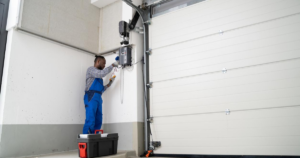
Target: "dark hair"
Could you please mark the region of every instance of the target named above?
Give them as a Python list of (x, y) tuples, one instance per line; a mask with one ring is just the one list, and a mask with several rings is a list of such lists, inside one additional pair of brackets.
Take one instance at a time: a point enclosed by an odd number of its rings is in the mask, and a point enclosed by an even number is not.
[(95, 58), (94, 63), (95, 63), (100, 59), (106, 59), (102, 56), (95, 56)]

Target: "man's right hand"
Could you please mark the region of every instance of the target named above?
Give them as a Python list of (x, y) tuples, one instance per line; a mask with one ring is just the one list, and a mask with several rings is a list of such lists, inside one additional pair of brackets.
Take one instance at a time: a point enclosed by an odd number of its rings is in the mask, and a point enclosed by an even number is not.
[(114, 67), (118, 67), (119, 64), (118, 61), (115, 62), (111, 65)]
[(119, 63), (119, 56), (118, 56), (114, 59), (117, 61), (113, 63), (112, 66), (114, 67), (118, 67)]

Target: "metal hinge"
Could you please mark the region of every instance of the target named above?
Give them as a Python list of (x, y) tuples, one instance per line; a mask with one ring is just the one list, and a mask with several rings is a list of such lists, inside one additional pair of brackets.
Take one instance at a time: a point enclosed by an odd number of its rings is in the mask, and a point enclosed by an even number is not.
[(153, 123), (153, 117), (149, 117), (151, 118), (147, 119), (148, 122)]
[(146, 54), (151, 55), (152, 53), (152, 49), (150, 49), (146, 51)]
[(219, 30), (219, 34), (223, 35), (224, 31), (223, 30)]
[(227, 73), (227, 69), (225, 68), (223, 68), (222, 71), (223, 73)]
[(144, 34), (144, 32), (142, 31), (144, 31), (143, 27), (135, 27), (132, 31), (136, 32), (140, 34)]
[(146, 84), (147, 88), (152, 88), (152, 82), (148, 83), (147, 86)]
[(146, 24), (151, 25), (151, 20), (147, 20), (149, 21), (143, 22)]
[(159, 147), (161, 146), (161, 142), (159, 141), (152, 141), (150, 144), (150, 148), (149, 146), (150, 150), (154, 150)]
[(226, 115), (230, 115), (230, 109), (226, 109), (226, 112), (225, 110)]

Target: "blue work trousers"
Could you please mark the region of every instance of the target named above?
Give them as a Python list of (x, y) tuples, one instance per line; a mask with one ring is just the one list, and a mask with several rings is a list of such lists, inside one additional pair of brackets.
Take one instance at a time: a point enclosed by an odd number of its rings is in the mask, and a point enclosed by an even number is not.
[(102, 116), (103, 118), (102, 109), (102, 99), (101, 94), (97, 93), (90, 94), (86, 93), (84, 97), (84, 100), (86, 112), (86, 118), (85, 123), (83, 129), (83, 134), (94, 134), (95, 129), (96, 130), (100, 130), (102, 125)]

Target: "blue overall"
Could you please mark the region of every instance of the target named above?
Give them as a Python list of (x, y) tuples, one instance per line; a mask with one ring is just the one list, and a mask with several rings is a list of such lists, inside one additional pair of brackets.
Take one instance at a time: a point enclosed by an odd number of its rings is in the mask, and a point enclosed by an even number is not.
[(101, 129), (102, 123), (102, 94), (104, 91), (103, 80), (100, 78), (95, 78), (95, 79), (88, 91), (86, 91), (84, 97), (84, 101), (86, 112), (86, 118), (85, 123), (83, 129), (83, 134), (89, 134), (89, 133), (93, 134), (95, 130), (97, 130)]

